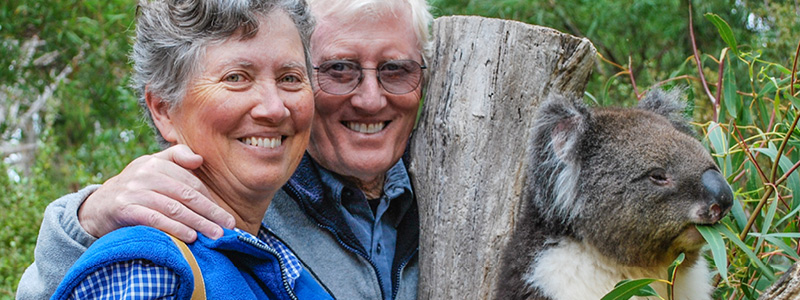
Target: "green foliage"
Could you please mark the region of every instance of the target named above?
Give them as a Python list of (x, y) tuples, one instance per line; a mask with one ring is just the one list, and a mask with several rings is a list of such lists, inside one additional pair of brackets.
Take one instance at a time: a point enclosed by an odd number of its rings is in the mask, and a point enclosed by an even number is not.
[[(36, 156), (31, 164), (2, 163), (10, 157), (1, 150), (0, 169), (0, 226), (0, 299), (12, 298), (22, 272), (33, 260), (33, 250), (44, 210), (48, 202), (88, 184), (102, 182), (119, 171), (134, 158), (158, 150), (151, 131), (140, 119), (140, 112), (134, 96), (126, 86), (130, 69), (127, 58), (135, 10), (135, 0), (46, 1), (40, 0), (10, 0), (0, 2), (0, 67), (0, 134), (3, 138), (0, 145), (14, 145), (33, 138)], [(21, 113), (31, 109), (38, 96), (47, 94), (49, 89), (53, 94), (30, 119), (22, 120)], [(4, 110), (4, 105), (19, 105), (19, 115)], [(7, 131), (26, 123), (16, 134)], [(10, 171), (19, 175), (18, 180), (5, 175)], [(34, 46), (26, 48), (26, 42), (33, 42)], [(61, 80), (57, 79), (60, 73), (67, 75)]]
[[(718, 286), (715, 297), (727, 299), (748, 299), (756, 297), (793, 263), (798, 260), (800, 248), (796, 234), (799, 222), (795, 212), (800, 210), (800, 200), (792, 196), (794, 191), (800, 191), (800, 178), (796, 170), (800, 164), (800, 155), (798, 151), (797, 108), (791, 101), (797, 97), (796, 68), (799, 52), (795, 53), (793, 64), (788, 67), (763, 59), (764, 51), (742, 48), (732, 52), (734, 57), (726, 57), (725, 49), (715, 61), (722, 65), (716, 75), (723, 82), (716, 95), (724, 97), (724, 102), (718, 103), (717, 110), (725, 109), (728, 113), (719, 115), (719, 124), (711, 120), (708, 124), (708, 138), (722, 170), (733, 186), (737, 202), (731, 214), (711, 230), (701, 231), (711, 245), (718, 274)], [(728, 23), (715, 15), (708, 15), (730, 48), (738, 45), (725, 33), (730, 31)], [(725, 253), (719, 249), (727, 249), (726, 261), (722, 261), (718, 256)], [(721, 235), (727, 239), (725, 247), (720, 247)]]
[[(697, 228), (710, 243), (709, 263), (717, 269), (715, 299), (754, 299), (793, 263), (799, 259), (798, 230), (800, 197), (793, 197), (793, 191), (800, 191), (800, 177), (797, 170), (800, 159), (800, 130), (797, 126), (799, 102), (796, 61), (800, 52), (796, 33), (800, 31), (800, 13), (793, 3), (752, 1), (543, 1), (517, 0), (484, 1), (436, 0), (433, 5), (441, 15), (456, 14), (472, 14), (516, 20), (549, 27), (589, 39), (598, 49), (599, 62), (587, 88), (586, 100), (600, 105), (615, 104), (629, 105), (645, 93), (638, 87), (658, 85), (664, 86), (687, 85), (688, 102), (693, 105), (692, 115), (720, 169), (732, 185), (736, 199), (731, 213), (715, 226)], [(613, 298), (629, 297), (638, 291), (629, 280), (608, 295)], [(690, 11), (693, 25), (689, 27)]]

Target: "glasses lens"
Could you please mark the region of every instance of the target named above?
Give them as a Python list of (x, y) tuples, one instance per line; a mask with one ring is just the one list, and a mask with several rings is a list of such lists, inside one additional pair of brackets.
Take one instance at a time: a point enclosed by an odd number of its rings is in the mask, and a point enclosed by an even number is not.
[(356, 63), (347, 61), (328, 61), (321, 64), (318, 68), (317, 78), (320, 89), (328, 93), (340, 95), (349, 93), (358, 85), (361, 72), (360, 68)]
[(378, 74), (381, 83), (385, 90), (393, 94), (403, 94), (411, 92), (419, 85), (422, 75), (422, 68), (416, 61), (410, 60), (399, 60), (395, 61), (389, 61), (383, 64), (379, 67)]

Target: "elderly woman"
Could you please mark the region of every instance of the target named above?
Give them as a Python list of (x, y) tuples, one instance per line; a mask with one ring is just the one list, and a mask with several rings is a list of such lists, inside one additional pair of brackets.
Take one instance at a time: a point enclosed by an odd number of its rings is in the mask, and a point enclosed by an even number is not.
[[(149, 227), (129, 227), (111, 232), (97, 241), (72, 267), (54, 295), (55, 299), (123, 298), (128, 299), (173, 297), (177, 299), (189, 299), (193, 294), (204, 293), (210, 299), (225, 299), (235, 295), (235, 299), (325, 299), (329, 296), (300, 265), (296, 257), (262, 225), (261, 221), (273, 197), (295, 170), (308, 143), (313, 113), (313, 97), (309, 76), (309, 65), (305, 49), (313, 26), (303, 0), (218, 0), (154, 1), (142, 0), (139, 5), (135, 43), (132, 58), (134, 62), (134, 85), (161, 141), (170, 145), (184, 145), (203, 157), (203, 163), (194, 172), (219, 206), (235, 218), (235, 229), (226, 231), (216, 241), (202, 235), (187, 247), (192, 255), (184, 256), (175, 242), (165, 233)], [(199, 268), (194, 275), (191, 265), (196, 262)], [(205, 289), (196, 290), (202, 281), (206, 282)]]
[[(311, 53), (315, 73), (313, 77), (316, 114), (313, 121), (308, 153), (283, 189), (277, 192), (264, 218), (275, 234), (290, 247), (309, 271), (338, 299), (416, 299), (418, 272), (418, 215), (416, 201), (402, 157), (414, 124), (424, 84), (426, 50), (429, 44), (428, 28), (432, 20), (425, 0), (311, 0), (309, 4), (319, 26), (311, 38)], [(100, 186), (92, 186), (61, 198), (48, 206), (39, 236), (35, 263), (27, 269), (18, 291), (26, 296), (47, 294), (53, 278), (60, 280), (64, 272), (60, 268), (68, 264), (98, 237), (120, 227), (139, 224), (160, 228), (188, 242), (195, 239), (195, 230), (216, 238), (230, 220), (191, 172), (200, 162), (211, 158), (202, 153), (198, 156), (184, 148), (172, 147), (162, 152), (137, 159), (119, 174)]]

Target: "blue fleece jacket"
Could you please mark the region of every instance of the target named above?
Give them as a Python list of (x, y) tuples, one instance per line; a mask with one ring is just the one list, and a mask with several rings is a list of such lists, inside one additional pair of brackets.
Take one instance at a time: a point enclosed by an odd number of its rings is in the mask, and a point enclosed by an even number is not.
[[(205, 282), (207, 299), (227, 299), (234, 295), (238, 299), (332, 299), (305, 269), (294, 283), (294, 289), (290, 288), (282, 272), (281, 263), (276, 251), (232, 230), (225, 229), (225, 234), (219, 239), (213, 240), (200, 234), (195, 242), (188, 245), (198, 262)], [(70, 292), (89, 275), (101, 268), (110, 264), (138, 259), (145, 259), (170, 269), (179, 277), (178, 299), (190, 299), (194, 280), (190, 266), (172, 240), (164, 232), (143, 225), (119, 229), (101, 238), (90, 247), (68, 272), (52, 299), (66, 299)]]

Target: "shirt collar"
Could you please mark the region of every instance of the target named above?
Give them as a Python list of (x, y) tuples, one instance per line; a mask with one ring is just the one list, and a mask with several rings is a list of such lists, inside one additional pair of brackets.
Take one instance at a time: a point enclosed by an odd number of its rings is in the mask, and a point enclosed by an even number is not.
[[(413, 192), (411, 186), (410, 179), (402, 159), (400, 159), (387, 173), (386, 179), (383, 189), (383, 195), (387, 196), (390, 201), (399, 197), (405, 193), (409, 193), (409, 198), (413, 197)], [(312, 161), (318, 168), (320, 177), (326, 192), (340, 205), (343, 198), (347, 198), (351, 199), (358, 195), (364, 198), (363, 194), (357, 187), (348, 186), (340, 179), (341, 177), (319, 165), (313, 159)], [(345, 195), (348, 193), (355, 193), (351, 196)]]

